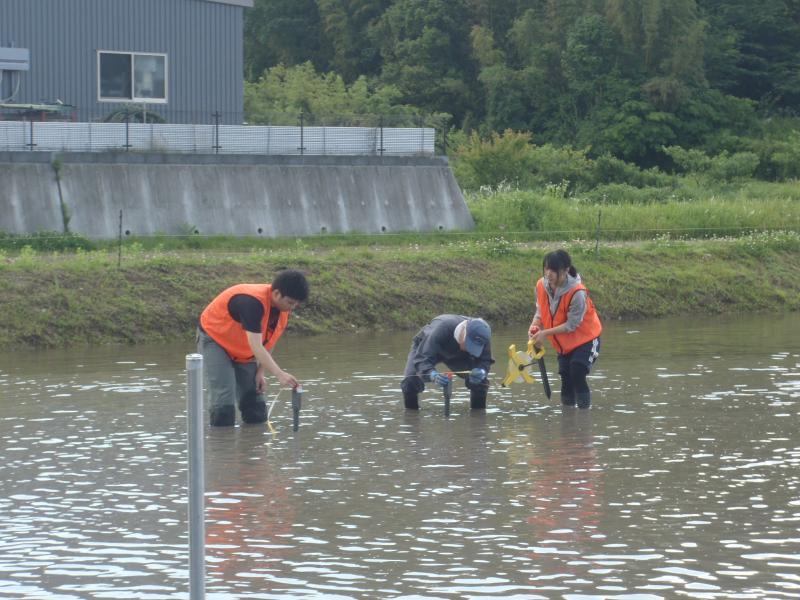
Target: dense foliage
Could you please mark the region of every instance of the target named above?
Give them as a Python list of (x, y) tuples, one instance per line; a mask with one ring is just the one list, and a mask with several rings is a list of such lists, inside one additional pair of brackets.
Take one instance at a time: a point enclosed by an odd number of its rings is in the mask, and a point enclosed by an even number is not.
[[(798, 0), (372, 0), (255, 0), (255, 7), (246, 12), (247, 111), (250, 122), (273, 122), (275, 113), (347, 115), (373, 113), (400, 116), (447, 113), (454, 132), (477, 133), (484, 141), (505, 130), (530, 133), (537, 146), (572, 147), (592, 159), (608, 156), (644, 167), (687, 168), (679, 149), (697, 149), (713, 162), (715, 156), (737, 163), (733, 171), (777, 180), (798, 176), (799, 134), (786, 135), (788, 117), (794, 117), (800, 105), (800, 7)], [(705, 172), (719, 172), (716, 166), (706, 163)]]

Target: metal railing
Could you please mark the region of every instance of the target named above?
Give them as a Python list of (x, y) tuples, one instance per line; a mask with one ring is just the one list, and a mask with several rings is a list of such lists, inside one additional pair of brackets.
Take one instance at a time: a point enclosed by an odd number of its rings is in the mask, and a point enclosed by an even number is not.
[[(272, 115), (266, 124), (229, 124), (234, 115), (215, 112), (208, 116), (207, 122), (168, 122), (164, 116), (144, 111), (138, 113), (116, 111), (103, 117), (90, 115), (84, 120), (78, 120), (79, 114), (59, 113), (57, 121), (42, 113), (27, 113), (20, 115), (0, 115), (0, 151), (143, 152), (280, 155), (436, 155), (436, 128), (421, 118), (344, 115), (325, 117), (300, 113), (294, 116), (296, 124), (291, 124), (292, 115)], [(171, 114), (172, 119), (190, 115)]]

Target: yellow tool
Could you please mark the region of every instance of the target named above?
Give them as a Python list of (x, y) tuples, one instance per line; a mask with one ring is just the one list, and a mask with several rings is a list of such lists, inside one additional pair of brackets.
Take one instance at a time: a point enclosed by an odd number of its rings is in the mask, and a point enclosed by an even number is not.
[(535, 382), (535, 377), (531, 368), (539, 360), (544, 356), (544, 348), (535, 349), (532, 340), (528, 340), (527, 351), (517, 351), (515, 344), (510, 345), (508, 349), (509, 359), (507, 373), (502, 383), (505, 388), (512, 383), (531, 383)]

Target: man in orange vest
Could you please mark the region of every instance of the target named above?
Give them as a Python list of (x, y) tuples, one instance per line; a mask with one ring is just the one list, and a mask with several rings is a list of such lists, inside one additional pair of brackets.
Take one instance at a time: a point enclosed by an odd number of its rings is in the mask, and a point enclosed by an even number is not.
[(295, 270), (282, 270), (270, 284), (237, 284), (223, 291), (201, 313), (198, 330), (198, 352), (204, 356), (204, 375), (209, 394), (210, 422), (212, 426), (232, 426), (235, 422), (235, 407), (238, 403), (243, 423), (264, 423), (267, 419), (266, 401), (263, 394), (266, 388), (265, 370), (271, 372), (282, 386), (295, 389), (299, 384), (295, 377), (280, 368), (271, 355), (271, 350), (286, 328), (290, 313), (308, 298), (309, 288), (305, 275)]

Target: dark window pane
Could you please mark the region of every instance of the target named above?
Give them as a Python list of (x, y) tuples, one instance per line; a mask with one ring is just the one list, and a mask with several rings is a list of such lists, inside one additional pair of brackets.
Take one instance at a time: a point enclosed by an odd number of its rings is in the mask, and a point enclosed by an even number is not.
[(131, 56), (128, 54), (122, 54), (100, 53), (100, 98), (126, 99), (131, 99)]

